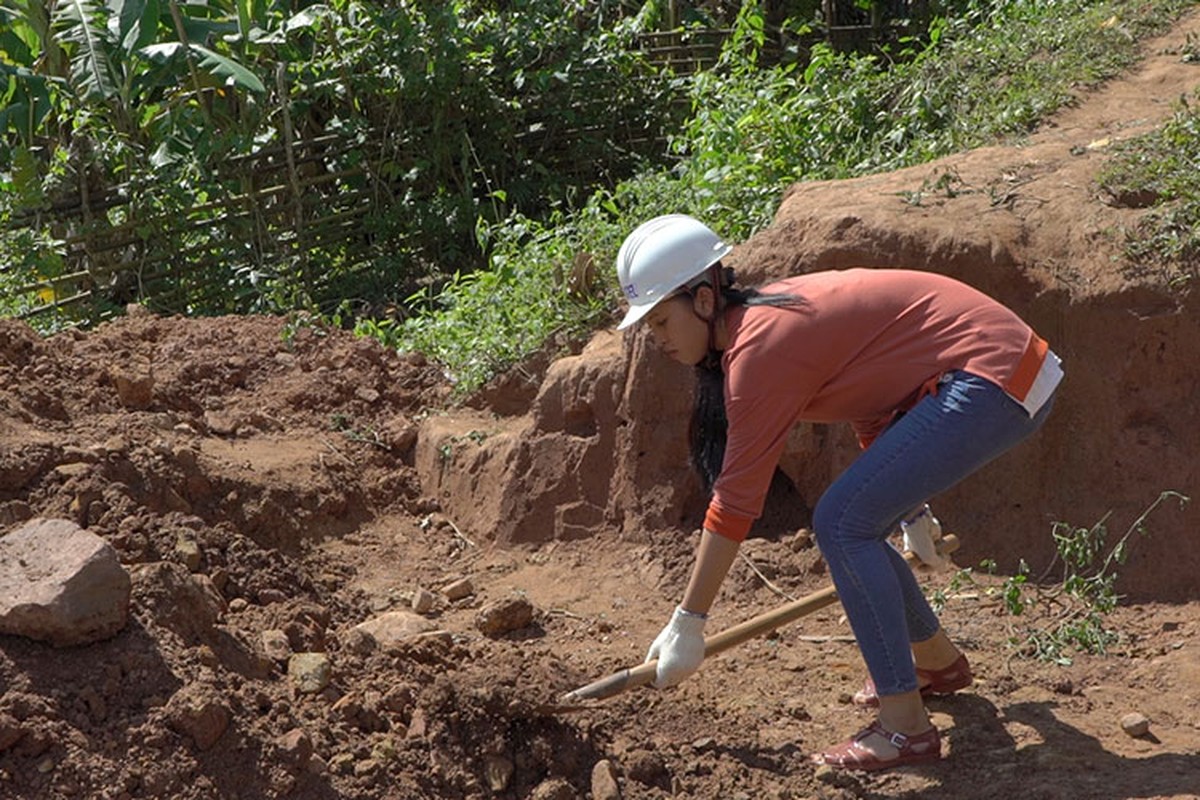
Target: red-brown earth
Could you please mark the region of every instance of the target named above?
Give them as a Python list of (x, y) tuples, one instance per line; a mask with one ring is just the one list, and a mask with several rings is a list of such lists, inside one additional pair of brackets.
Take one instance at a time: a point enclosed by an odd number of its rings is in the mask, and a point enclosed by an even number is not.
[[(815, 770), (805, 754), (847, 736), (870, 718), (847, 701), (865, 674), (837, 605), (712, 659), (677, 690), (636, 689), (573, 711), (555, 707), (563, 692), (639, 662), (683, 590), (705, 498), (684, 464), (688, 375), (638, 337), (599, 332), (573, 355), (523, 365), (462, 407), (449, 404), (449, 387), (434, 367), (346, 334), (269, 318), (178, 319), (135, 313), (94, 330), (40, 338), (20, 322), (0, 321), (0, 524), (6, 532), (35, 517), (69, 518), (111, 543), (134, 579), (130, 623), (112, 640), (61, 649), (15, 636), (0, 636), (0, 796), (16, 798), (616, 798), (1082, 798), (1200, 798), (1200, 603), (1197, 505), (1156, 509), (1120, 571), (1126, 601), (1107, 620), (1122, 636), (1105, 656), (1076, 655), (1067, 666), (1027, 658), (1007, 640), (1061, 612), (1048, 604), (1013, 618), (994, 590), (1023, 558), (1039, 573), (1052, 563), (1054, 521), (1086, 527), (1105, 519), (1114, 539), (1164, 490), (1195, 492), (1200, 334), (1195, 295), (1123, 260), (1118, 235), (1148, 212), (1108, 198), (1094, 180), (1111, 143), (1154, 128), (1200, 83), (1200, 69), (1179, 56), (1200, 29), (1197, 13), (1148, 45), (1140, 68), (1088, 92), (1021, 145), (985, 148), (883, 176), (793, 186), (771, 226), (736, 249), (730, 260), (750, 282), (790, 272), (855, 264), (914, 267), (955, 274), (1019, 310), (1061, 353), (1069, 376), (1052, 418), (1040, 435), (933, 503), (946, 528), (961, 537), (960, 568), (994, 558), (1001, 574), (952, 588), (953, 569), (920, 577), (948, 598), (942, 616), (980, 676), (972, 690), (930, 702), (949, 757), (938, 765), (866, 776)], [(848, 431), (803, 425), (794, 436), (768, 504), (723, 591), (710, 626), (716, 631), (827, 585), (821, 562), (803, 527), (822, 487), (855, 453)], [(416, 604), (430, 631), (381, 645), (354, 626)], [(287, 674), (286, 652), (324, 652), (333, 667), (328, 687), (304, 694)], [(1131, 737), (1120, 723), (1131, 712), (1149, 719), (1149, 733)], [(472, 589), (463, 597), (444, 591), (466, 577)], [(532, 608), (529, 623), (497, 624)]]

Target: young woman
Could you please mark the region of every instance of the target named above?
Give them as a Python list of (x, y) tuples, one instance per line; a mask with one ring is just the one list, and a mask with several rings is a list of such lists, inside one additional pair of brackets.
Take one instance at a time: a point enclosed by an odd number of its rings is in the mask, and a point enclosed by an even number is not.
[(940, 759), (941, 741), (924, 708), (923, 695), (954, 692), (971, 684), (970, 664), (943, 631), (904, 559), (886, 540), (898, 525), (929, 526), (927, 499), (949, 488), (1038, 430), (1049, 412), (1062, 372), (1059, 360), (1040, 337), (1013, 312), (973, 288), (945, 276), (910, 270), (853, 269), (802, 274), (756, 290), (738, 290), (720, 260), (731, 250), (712, 230), (690, 216), (666, 215), (641, 224), (624, 242), (617, 257), (618, 282), (630, 306), (619, 328), (643, 321), (668, 356), (697, 368), (696, 406), (692, 423), (692, 460), (713, 492), (685, 595), (646, 656), (657, 660), (656, 687), (675, 686), (699, 667), (704, 655), (703, 631), (707, 614), (753, 520), (757, 518), (790, 429), (797, 421), (851, 423), (864, 451), (819, 499), (812, 520), (815, 536), (871, 676), (855, 701), (878, 707), (878, 720), (848, 740), (812, 756), (815, 761), (839, 768), (871, 770)]

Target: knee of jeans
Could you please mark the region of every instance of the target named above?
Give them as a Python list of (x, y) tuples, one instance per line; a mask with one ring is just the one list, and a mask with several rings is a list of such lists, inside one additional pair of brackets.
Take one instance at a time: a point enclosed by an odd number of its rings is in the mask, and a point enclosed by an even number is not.
[(835, 504), (828, 501), (825, 496), (818, 502), (813, 512), (812, 524), (814, 536), (819, 548), (824, 550), (835, 540), (838, 529), (838, 513), (835, 509)]

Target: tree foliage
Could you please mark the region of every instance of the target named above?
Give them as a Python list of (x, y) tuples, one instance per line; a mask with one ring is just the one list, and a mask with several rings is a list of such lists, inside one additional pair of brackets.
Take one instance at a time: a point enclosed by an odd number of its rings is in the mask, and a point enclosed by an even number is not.
[[(136, 224), (141, 238), (105, 264), (81, 264), (91, 275), (56, 294), (87, 286), (115, 296), (122, 272), (164, 243), (192, 260), (189, 278), (157, 286), (155, 297), (172, 299), (171, 309), (197, 313), (328, 305), (352, 296), (404, 295), (432, 276), (475, 269), (485, 262), (473, 235), (480, 220), (493, 224), (513, 213), (541, 216), (592, 187), (631, 175), (659, 145), (660, 128), (672, 118), (668, 80), (645, 68), (616, 4), (522, 0), (516, 3), (334, 0), (326, 4), (289, 0), (4, 0), (0, 91), (5, 107), (0, 117), (0, 221), (8, 230), (0, 249), (14, 253), (34, 245), (37, 256), (16, 260), (0, 277), (10, 291), (80, 268), (80, 258), (65, 243), (81, 233)], [(245, 221), (229, 208), (262, 183), (228, 165), (278, 150), (280, 161), (306, 141), (336, 141), (304, 163), (287, 163), (290, 203), (316, 216), (353, 191), (372, 197), (356, 242), (306, 243), (300, 255), (252, 254)], [(84, 205), (82, 218), (55, 226), (46, 211), (74, 203)], [(115, 192), (121, 202), (98, 208), (86, 206)], [(283, 214), (281, 198), (269, 212)]]

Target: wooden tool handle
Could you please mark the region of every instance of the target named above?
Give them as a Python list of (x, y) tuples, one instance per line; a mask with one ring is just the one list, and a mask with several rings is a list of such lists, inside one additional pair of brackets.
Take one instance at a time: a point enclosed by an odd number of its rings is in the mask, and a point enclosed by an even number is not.
[[(705, 658), (729, 649), (750, 639), (764, 635), (786, 624), (837, 602), (835, 587), (830, 586), (772, 610), (763, 613), (705, 639)], [(649, 685), (655, 679), (657, 664), (656, 659), (625, 669), (569, 692), (563, 696), (562, 703), (569, 704), (590, 699), (605, 699), (637, 686)], [(946, 534), (937, 544), (939, 553), (946, 556), (958, 549), (959, 541), (954, 534)], [(914, 554), (907, 552), (903, 555), (911, 564), (917, 560)]]

